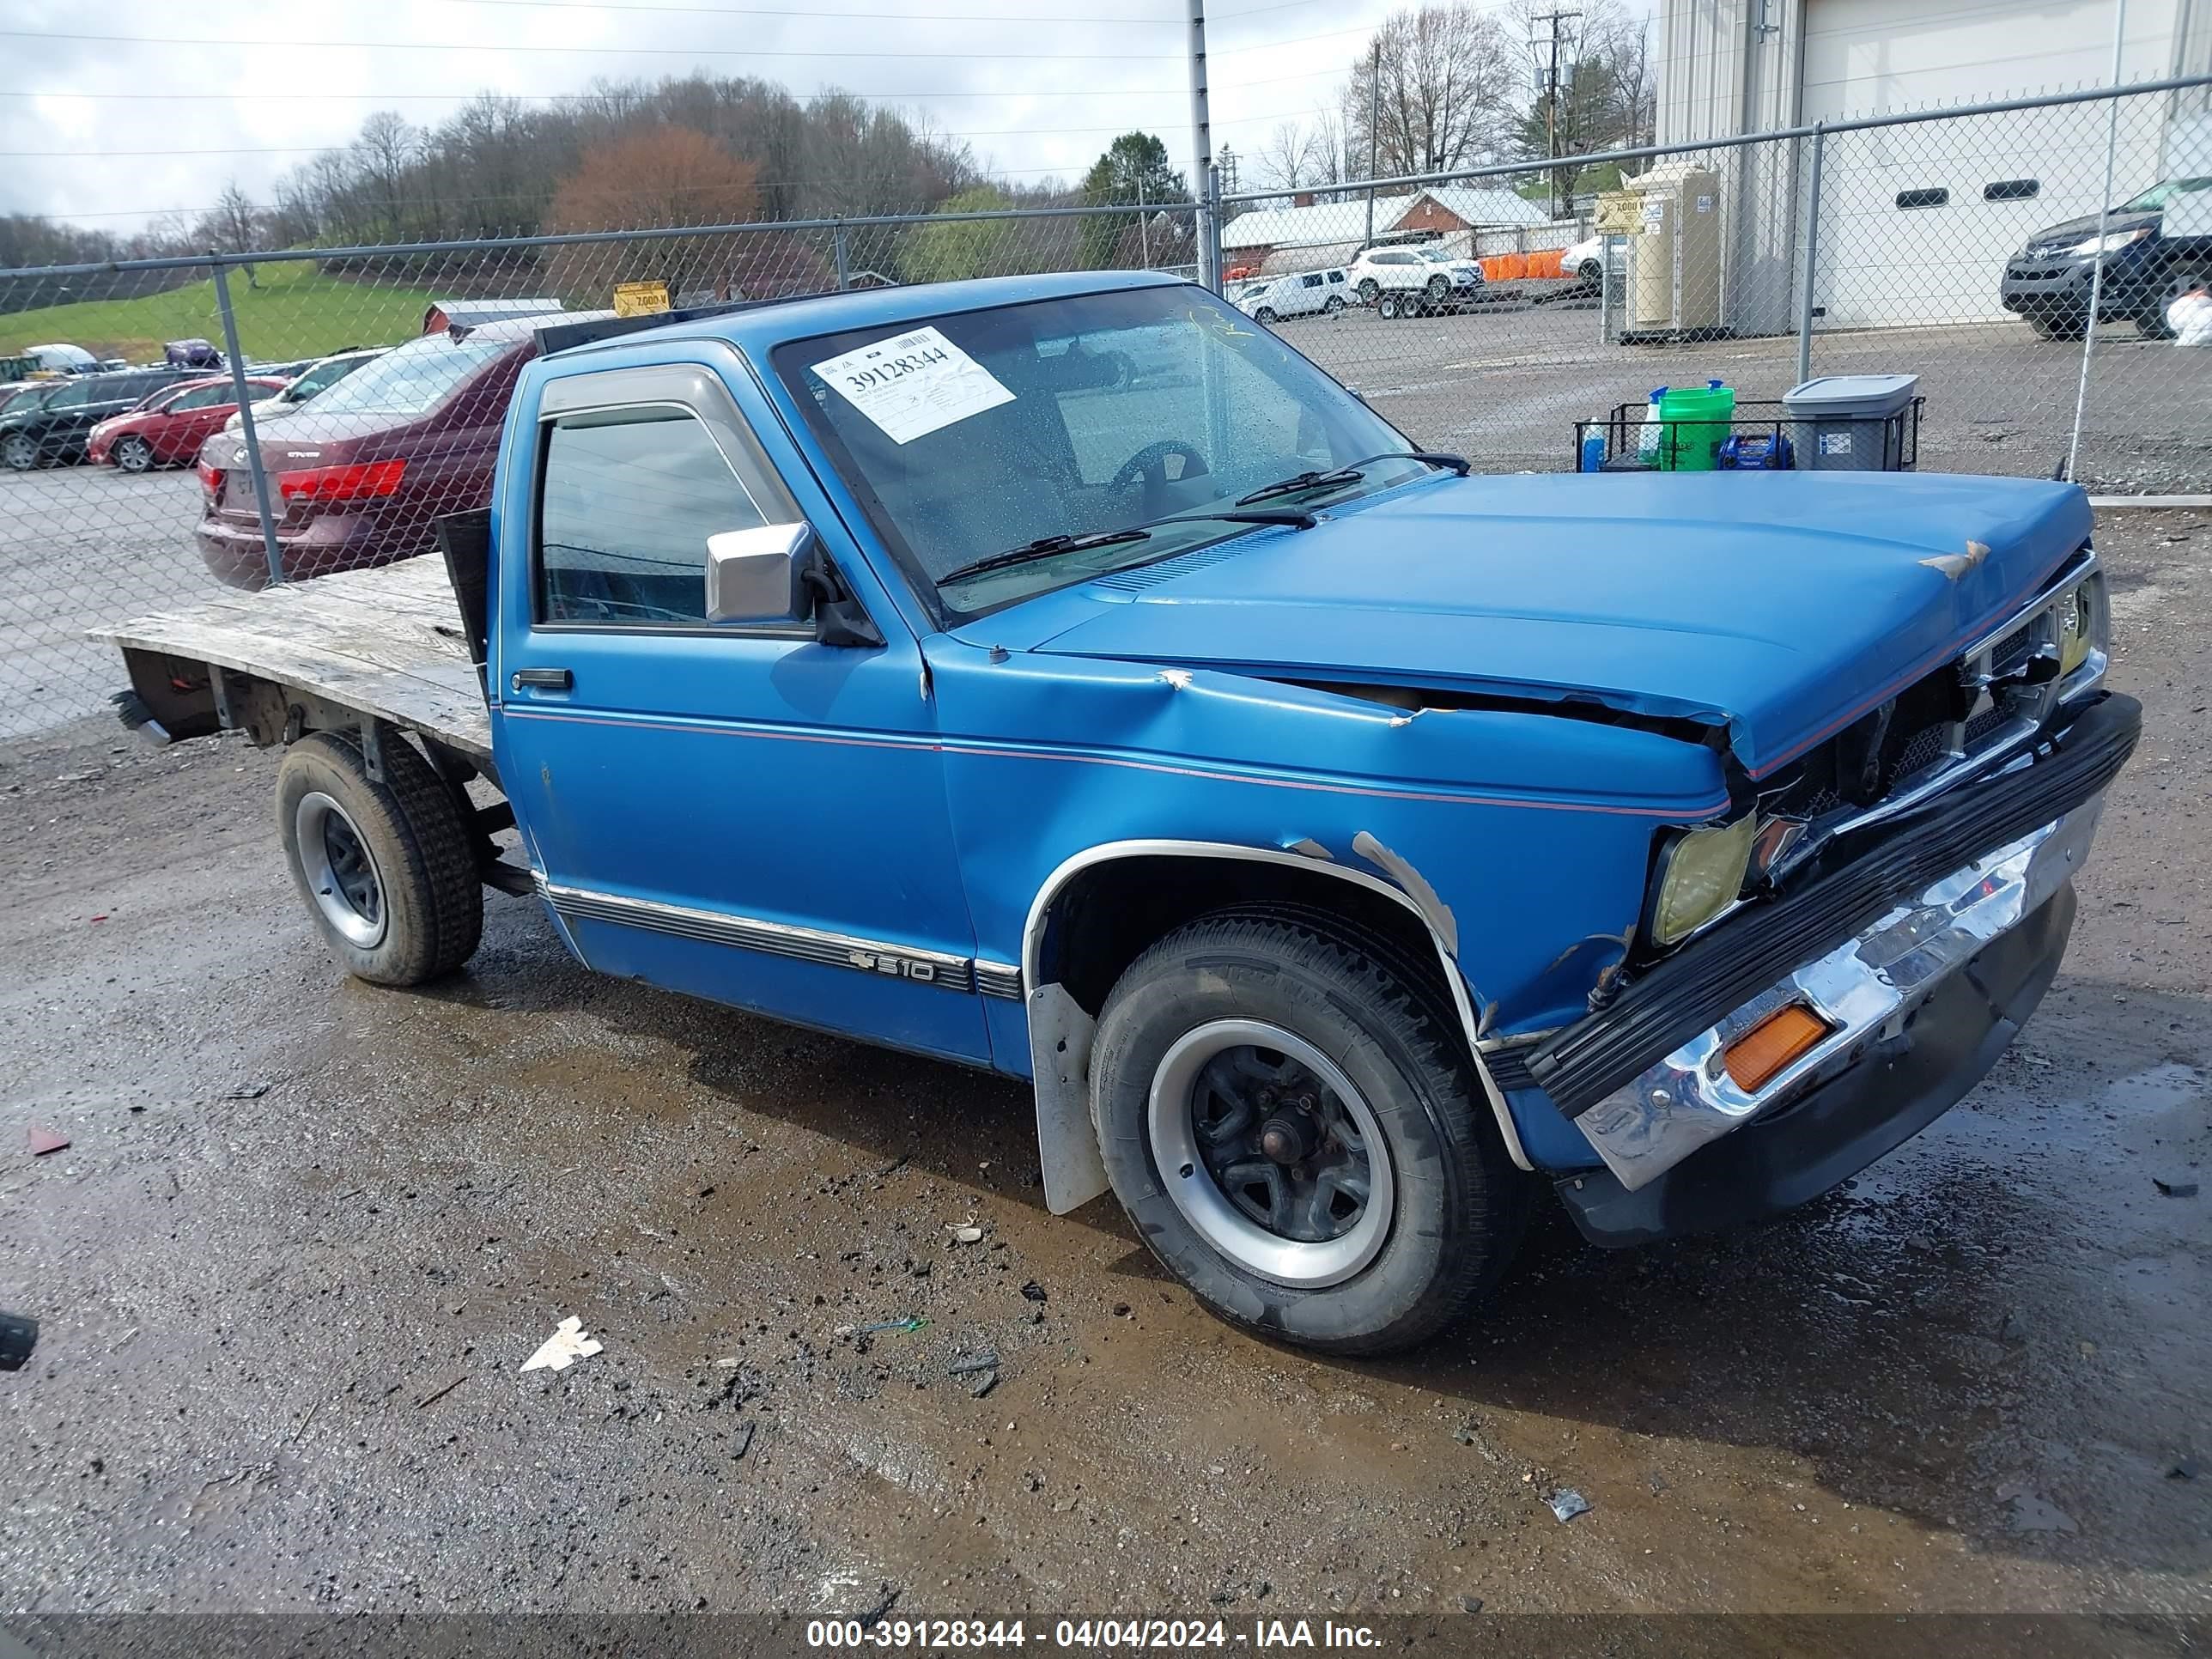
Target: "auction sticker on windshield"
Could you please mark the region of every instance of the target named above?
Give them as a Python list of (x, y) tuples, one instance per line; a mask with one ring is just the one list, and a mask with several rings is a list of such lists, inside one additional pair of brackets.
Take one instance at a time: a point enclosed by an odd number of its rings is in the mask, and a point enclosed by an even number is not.
[(842, 394), (896, 442), (902, 445), (1013, 399), (1015, 394), (935, 327), (927, 325), (812, 365), (812, 371)]

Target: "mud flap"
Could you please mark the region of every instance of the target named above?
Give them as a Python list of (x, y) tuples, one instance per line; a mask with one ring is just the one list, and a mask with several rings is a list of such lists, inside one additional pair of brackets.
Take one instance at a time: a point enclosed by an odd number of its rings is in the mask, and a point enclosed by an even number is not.
[(1040, 1163), (1048, 1208), (1054, 1214), (1066, 1214), (1105, 1193), (1109, 1187), (1091, 1110), (1088, 1073), (1097, 1024), (1058, 983), (1032, 988), (1027, 1002)]

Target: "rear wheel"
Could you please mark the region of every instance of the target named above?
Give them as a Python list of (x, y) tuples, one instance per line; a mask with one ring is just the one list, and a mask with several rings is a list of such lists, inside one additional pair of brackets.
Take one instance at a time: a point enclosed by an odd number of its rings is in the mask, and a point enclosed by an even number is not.
[(1382, 319), (1394, 320), (1402, 314), (1402, 303), (1396, 295), (1385, 293), (1375, 302), (1378, 316)]
[(1443, 306), (1449, 292), (1450, 283), (1442, 274), (1431, 277), (1425, 286), (1425, 293), (1428, 302), (1432, 307), (1439, 307)]
[(26, 434), (9, 434), (0, 447), (0, 463), (13, 470), (22, 471), (32, 470), (37, 464), (38, 450), (35, 442)]
[(1273, 326), (1278, 320), (1278, 315), (1273, 308), (1262, 306), (1255, 311), (1254, 319), (1263, 325)]
[(131, 436), (120, 440), (114, 447), (112, 453), (114, 463), (119, 471), (129, 473), (143, 473), (153, 467), (154, 457), (150, 447), (143, 438)]
[(1092, 1066), (1093, 1109), (1107, 1170), (1117, 1196), (1159, 1260), (1224, 1319), (1329, 1352), (1373, 1353), (1413, 1346), (1454, 1323), (1505, 1269), (1524, 1224), (1528, 1182), (1511, 1166), (1444, 1012), (1374, 950), (1321, 921), (1254, 910), (1202, 917), (1155, 945), (1123, 974), (1103, 1010)]
[(1357, 290), (1363, 303), (1371, 306), (1376, 303), (1380, 291), (1378, 283), (1371, 277), (1361, 279), (1357, 287)]
[(279, 832), (294, 878), (319, 927), (349, 972), (374, 984), (416, 985), (456, 969), (472, 954), (480, 939), (483, 908), (475, 848), (453, 794), (410, 744), (393, 735), (383, 744), (383, 782), (370, 780), (360, 745), (352, 737), (319, 732), (289, 750), (277, 774)]
[(1601, 272), (1601, 269), (1597, 260), (1585, 260), (1577, 269), (1577, 275), (1583, 282), (1595, 283), (1599, 281)]

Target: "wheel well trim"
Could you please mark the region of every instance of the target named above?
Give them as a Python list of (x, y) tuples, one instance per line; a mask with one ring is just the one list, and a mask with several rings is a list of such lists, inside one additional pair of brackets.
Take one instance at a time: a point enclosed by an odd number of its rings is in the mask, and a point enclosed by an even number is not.
[[(1493, 1079), (1480, 1048), (1480, 1019), (1454, 955), (1425, 910), (1402, 889), (1384, 878), (1303, 853), (1236, 843), (1174, 839), (1128, 839), (1097, 844), (1069, 856), (1053, 870), (1032, 897), (1021, 939), (1023, 983), (1031, 994), (1049, 983), (1040, 966), (1044, 929), (1055, 902), (1075, 876), (1102, 866), (1140, 858), (1234, 860), (1272, 864), (1344, 880), (1382, 896), (1406, 910), (1430, 940), (1449, 993), (1479, 1080), (1513, 1163), (1524, 1172), (1534, 1170), (1503, 1094)], [(1031, 1032), (1033, 1083), (1042, 1091), (1052, 1058), (1037, 1051), (1043, 1036), (1033, 1020)], [(1048, 1118), (1041, 1109), (1039, 1117), (1041, 1135)]]

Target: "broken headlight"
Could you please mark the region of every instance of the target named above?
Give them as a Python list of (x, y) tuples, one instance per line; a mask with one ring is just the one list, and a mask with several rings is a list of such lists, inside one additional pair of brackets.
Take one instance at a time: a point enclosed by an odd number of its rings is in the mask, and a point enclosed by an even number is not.
[(1755, 836), (1756, 815), (1749, 812), (1734, 823), (1676, 833), (1661, 849), (1646, 929), (1648, 939), (1660, 946), (1674, 945), (1717, 915), (1737, 898), (1743, 884)]
[(2070, 675), (2088, 659), (2093, 650), (2107, 649), (2109, 623), (2103, 609), (2105, 601), (2101, 583), (2094, 577), (2079, 584), (2059, 602), (2057, 614), (2061, 674)]

